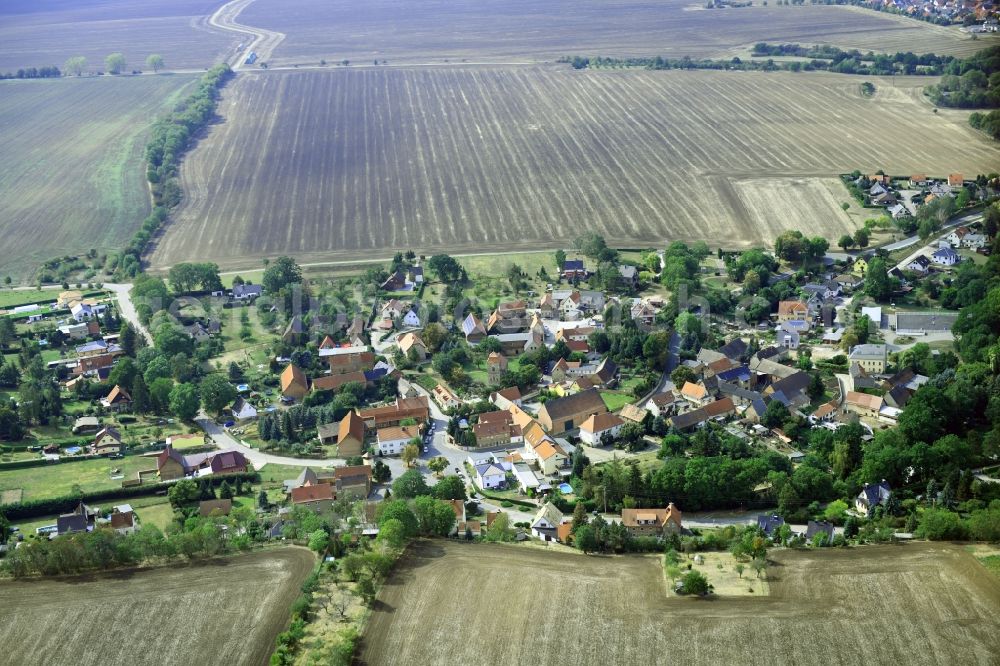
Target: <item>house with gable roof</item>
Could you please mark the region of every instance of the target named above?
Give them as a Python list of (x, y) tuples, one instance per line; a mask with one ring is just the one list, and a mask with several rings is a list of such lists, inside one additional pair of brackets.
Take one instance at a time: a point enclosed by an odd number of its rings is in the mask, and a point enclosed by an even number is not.
[(880, 483), (874, 484), (865, 484), (863, 488), (856, 497), (855, 504), (855, 509), (865, 516), (870, 516), (874, 511), (877, 506), (886, 504), (891, 496), (891, 487), (884, 479)]

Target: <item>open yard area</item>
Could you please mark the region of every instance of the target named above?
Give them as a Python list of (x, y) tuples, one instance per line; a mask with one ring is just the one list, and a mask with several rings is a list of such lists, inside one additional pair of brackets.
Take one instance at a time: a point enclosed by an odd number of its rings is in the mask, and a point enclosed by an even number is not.
[[(746, 662), (747, 655), (763, 655), (775, 663), (818, 664), (843, 663), (994, 664), (1000, 657), (996, 636), (1000, 626), (1000, 582), (961, 547), (935, 544), (773, 552), (768, 572), (770, 594), (766, 597), (720, 597), (714, 600), (685, 599), (667, 592), (659, 557), (600, 558), (513, 547), (433, 542), (416, 545), (383, 589), (363, 639), (361, 661), (366, 664), (412, 663), (431, 664), (481, 663), (487, 649), (490, 664), (549, 664), (664, 663), (714, 664)], [(711, 582), (714, 565), (703, 568)]]
[[(18, 469), (0, 470), (0, 491), (22, 489), (22, 500), (32, 500), (69, 495), (75, 486), (79, 486), (84, 492), (89, 492), (116, 488), (120, 488), (123, 479), (134, 479), (139, 470), (156, 469), (156, 458), (130, 455), (120, 459), (99, 458)], [(112, 470), (119, 470), (118, 474), (111, 474)], [(123, 475), (123, 478), (111, 478)]]
[(874, 79), (881, 94), (862, 98), (857, 77), (820, 73), (576, 71), (560, 66), (544, 68), (389, 69), (245, 73), (224, 90), (220, 112), (226, 121), (213, 127), (181, 167), (186, 199), (151, 255), (154, 267), (163, 268), (181, 260), (210, 259), (228, 268), (259, 267), (261, 257), (290, 252), (306, 262), (392, 255), (395, 250), (476, 252), (555, 248), (591, 228), (622, 245), (641, 246), (678, 239), (706, 239), (732, 248), (771, 242), (783, 229), (798, 228), (834, 239), (858, 225), (839, 205), (850, 197), (837, 189), (835, 174), (855, 168), (869, 170), (985, 173), (1000, 162), (1000, 148), (968, 128), (965, 112), (934, 111), (918, 92), (926, 78)]
[(104, 69), (104, 58), (113, 51), (125, 54), (129, 72), (133, 69), (144, 70), (146, 57), (153, 53), (161, 54), (168, 69), (206, 69), (234, 51), (240, 36), (209, 26), (207, 18), (224, 0), (89, 0), (85, 3), (62, 0), (8, 0), (0, 4), (0, 71), (15, 71), (20, 68), (55, 65), (61, 68), (68, 58), (80, 55), (88, 59), (88, 72), (95, 73)]
[(314, 556), (304, 548), (288, 548), (212, 560), (199, 564), (177, 564), (149, 570), (130, 570), (87, 576), (0, 584), (0, 637), (11, 660), (22, 665), (71, 664), (113, 666), (121, 664), (266, 664), (276, 637), (288, 621), (289, 608), (314, 563)]
[[(144, 177), (144, 139), (152, 120), (176, 101), (193, 78), (180, 76), (13, 81), (0, 81), (0, 129), (4, 137), (4, 168), (0, 170), (0, 229), (6, 249), (0, 257), (0, 276), (24, 277), (45, 260), (68, 254), (84, 254), (90, 249), (106, 250), (121, 247), (149, 212), (149, 198)], [(40, 292), (38, 299), (51, 294)]]
[(371, 65), (376, 60), (396, 63), (493, 62), (537, 62), (569, 55), (716, 57), (729, 55), (735, 48), (760, 41), (822, 43), (865, 50), (968, 53), (984, 46), (984, 41), (974, 42), (956, 28), (945, 28), (896, 16), (840, 6), (758, 6), (729, 10), (704, 11), (702, 3), (680, 0), (641, 2), (634, 0), (557, 0), (541, 3), (530, 0), (515, 0), (500, 3), (475, 0), (424, 0), (418, 3), (381, 0), (366, 2), (362, 12), (349, 0), (256, 0), (239, 15), (240, 22), (286, 33), (286, 37), (271, 56), (272, 64), (317, 63), (323, 59), (333, 63), (347, 59), (353, 64)]

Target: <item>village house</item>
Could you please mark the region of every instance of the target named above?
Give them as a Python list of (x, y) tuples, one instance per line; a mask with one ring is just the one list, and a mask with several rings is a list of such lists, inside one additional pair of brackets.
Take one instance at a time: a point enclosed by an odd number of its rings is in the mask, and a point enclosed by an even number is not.
[(336, 391), (346, 384), (351, 383), (358, 383), (366, 387), (370, 384), (365, 373), (360, 371), (342, 374), (326, 375), (314, 379), (311, 383), (311, 392), (328, 391)]
[(950, 248), (940, 248), (932, 254), (931, 259), (933, 263), (943, 266), (952, 266), (959, 262), (961, 258), (960, 255)]
[(354, 411), (350, 411), (340, 421), (337, 425), (337, 454), (342, 458), (349, 458), (353, 456), (360, 456), (365, 447), (365, 421)]
[(406, 358), (411, 359), (417, 362), (422, 362), (427, 359), (428, 351), (421, 337), (415, 333), (409, 332), (400, 337), (398, 343), (399, 348)]
[(514, 301), (501, 302), (490, 316), (485, 326), (488, 333), (518, 333), (528, 327), (527, 304), (523, 299)]
[(672, 416), (669, 420), (670, 424), (677, 429), (683, 431), (696, 427), (707, 421), (718, 418), (723, 418), (735, 413), (735, 405), (732, 399), (728, 397), (713, 402), (694, 410)]
[(794, 320), (805, 320), (808, 316), (808, 308), (807, 304), (801, 301), (780, 301), (778, 305), (778, 311), (777, 318), (779, 323)]
[(560, 357), (552, 366), (549, 372), (552, 379), (553, 383), (561, 383), (581, 375), (583, 366), (582, 362), (578, 361), (568, 361)]
[(886, 504), (891, 496), (891, 489), (888, 483), (883, 479), (879, 484), (865, 484), (863, 488), (857, 496), (855, 500), (855, 508), (858, 512), (867, 517), (871, 515), (877, 506)]
[(654, 417), (667, 418), (676, 412), (675, 396), (671, 392), (655, 393), (647, 402), (647, 408)]
[(507, 356), (517, 356), (521, 354), (534, 351), (542, 345), (542, 340), (541, 336), (531, 331), (519, 333), (505, 333), (493, 335), (496, 340), (500, 342), (501, 348), (501, 353)]
[(585, 268), (584, 261), (580, 259), (565, 260), (561, 270), (561, 277), (569, 281), (584, 280), (588, 277), (589, 271)]
[(604, 413), (608, 411), (607, 407), (599, 392), (594, 388), (568, 396), (549, 400), (543, 404), (538, 413), (538, 422), (548, 431), (554, 433), (560, 433), (578, 428), (588, 417), (594, 414)]
[(87, 416), (76, 418), (71, 432), (76, 435), (94, 432), (95, 433), (101, 429), (100, 421), (97, 417)]
[(120, 412), (130, 408), (132, 400), (129, 394), (123, 389), (116, 384), (109, 394), (105, 398), (101, 399), (101, 404), (104, 408), (114, 412)]
[(506, 487), (506, 478), (507, 468), (512, 469), (511, 463), (500, 463), (491, 462), (474, 466), (478, 487), (485, 489), (502, 489)]
[(849, 412), (864, 416), (871, 418), (876, 418), (882, 408), (883, 402), (883, 397), (855, 391), (848, 391), (843, 404), (843, 409), (845, 413)]
[(442, 384), (438, 383), (433, 389), (432, 394), (435, 400), (443, 409), (447, 410), (456, 408), (462, 405), (462, 401), (448, 388)]
[(306, 485), (292, 489), (290, 496), (291, 502), (293, 506), (301, 506), (309, 509), (317, 513), (322, 513), (329, 509), (332, 505), (335, 498), (333, 488), (330, 484), (324, 483), (318, 483), (314, 485)]
[(522, 407), (522, 395), (520, 389), (516, 386), (512, 386), (490, 394), (489, 401), (500, 409), (507, 409), (512, 406)]
[(619, 416), (613, 413), (604, 413), (591, 415), (581, 424), (579, 434), (581, 441), (591, 446), (601, 446), (603, 437), (607, 435), (613, 438), (618, 436), (625, 423)]
[(230, 408), (233, 419), (238, 422), (244, 422), (257, 418), (257, 410), (252, 404), (241, 396), (238, 396)]
[(963, 173), (959, 172), (955, 172), (948, 175), (948, 183), (949, 187), (957, 189), (958, 188), (962, 188), (964, 185), (964, 178)]
[(477, 344), (483, 340), (486, 336), (487, 332), (481, 320), (474, 314), (470, 313), (463, 321), (461, 326), (464, 337), (469, 344)]
[(915, 259), (910, 262), (906, 267), (907, 270), (923, 274), (925, 274), (929, 271), (932, 264), (931, 260), (926, 255), (918, 255)]
[(531, 535), (546, 542), (554, 542), (559, 540), (558, 530), (561, 525), (566, 524), (564, 515), (553, 504), (546, 502), (536, 513), (530, 524)]
[(139, 526), (137, 517), (132, 507), (128, 504), (114, 506), (108, 520), (109, 527), (119, 534), (124, 535), (129, 535), (135, 533)]
[(472, 431), (475, 437), (477, 446), (482, 447), (493, 447), (504, 446), (514, 443), (520, 444), (523, 440), (520, 428), (514, 421), (510, 411), (502, 409), (497, 411), (482, 413), (478, 416), (478, 420), (472, 427)]
[(848, 360), (852, 363), (858, 363), (864, 370), (870, 374), (885, 374), (887, 365), (887, 346), (883, 344), (861, 344), (851, 348)]
[(70, 533), (91, 531), (95, 528), (98, 513), (98, 509), (80, 502), (73, 511), (57, 516), (57, 535), (62, 535)]
[(703, 384), (696, 384), (692, 382), (685, 382), (680, 391), (680, 396), (696, 407), (702, 406), (710, 402), (714, 399)]
[(325, 360), (329, 366), (331, 375), (368, 371), (375, 365), (375, 355), (365, 346), (351, 346), (320, 349), (319, 354), (320, 360)]
[(811, 544), (818, 536), (822, 535), (824, 543), (828, 545), (832, 543), (835, 533), (835, 528), (832, 523), (825, 521), (818, 521), (808, 520), (807, 527), (805, 534), (806, 541)]
[(405, 447), (411, 440), (420, 438), (420, 426), (394, 426), (379, 428), (376, 433), (377, 447), (379, 455), (388, 456), (400, 455)]
[(243, 285), (234, 285), (231, 293), (233, 299), (239, 302), (251, 302), (262, 295), (263, 291), (262, 287), (259, 285), (241, 284)]
[(282, 372), (280, 376), (280, 384), (282, 396), (287, 398), (300, 399), (304, 398), (309, 391), (309, 385), (308, 380), (304, 372), (299, 368), (293, 364), (289, 364)]
[(209, 500), (204, 500), (199, 502), (198, 510), (201, 517), (218, 517), (227, 516), (232, 512), (233, 503), (231, 499), (213, 499)]
[(683, 529), (681, 512), (672, 502), (664, 509), (652, 508), (639, 509), (629, 508), (622, 509), (622, 523), (632, 537), (662, 537), (668, 535), (681, 533)]
[(646, 422), (649, 417), (649, 411), (631, 403), (630, 403), (623, 406), (618, 414), (625, 423), (633, 423), (639, 425), (641, 425)]
[(371, 491), (372, 479), (372, 468), (367, 465), (349, 465), (333, 469), (333, 480), (336, 499), (345, 498), (352, 500), (358, 500), (367, 498)]
[(120, 434), (114, 427), (107, 427), (97, 432), (89, 448), (91, 453), (99, 455), (114, 454), (120, 453), (122, 446), (122, 439)]
[(167, 481), (179, 479), (189, 476), (200, 476), (242, 473), (246, 472), (247, 466), (247, 460), (241, 452), (236, 450), (217, 451), (187, 455), (183, 455), (168, 442), (166, 448), (156, 457), (157, 465), (157, 473), (161, 481)]
[(412, 419), (418, 423), (425, 423), (429, 418), (429, 404), (427, 396), (422, 395), (411, 398), (397, 398), (393, 404), (359, 410), (358, 414), (369, 429), (375, 429), (400, 425), (403, 420)]
[(769, 538), (776, 536), (778, 531), (785, 523), (783, 518), (775, 514), (766, 514), (757, 516), (757, 527)]

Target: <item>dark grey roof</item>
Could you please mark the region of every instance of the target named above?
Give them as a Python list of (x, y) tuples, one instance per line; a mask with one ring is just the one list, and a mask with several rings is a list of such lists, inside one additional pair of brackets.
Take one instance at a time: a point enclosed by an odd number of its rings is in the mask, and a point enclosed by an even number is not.
[(827, 544), (833, 539), (835, 532), (834, 524), (824, 521), (818, 521), (808, 520), (806, 535), (807, 540), (811, 540), (816, 534), (827, 534)]
[(746, 389), (732, 383), (720, 381), (718, 385), (718, 390), (721, 395), (738, 397), (749, 402), (753, 402), (757, 400), (763, 400), (763, 396), (758, 392)]
[(779, 528), (784, 524), (784, 519), (778, 515), (772, 514), (770, 515), (759, 515), (757, 518), (757, 526), (769, 537)]
[(727, 357), (734, 360), (740, 360), (747, 351), (749, 346), (740, 338), (735, 338), (717, 350)]
[(775, 392), (781, 392), (790, 397), (807, 389), (810, 382), (810, 374), (800, 371), (771, 384)]
[(896, 315), (897, 321), (896, 326), (897, 330), (925, 330), (946, 331), (951, 330), (958, 316), (958, 313), (947, 313), (943, 312), (933, 313), (907, 313), (901, 312)]
[(573, 416), (584, 412), (597, 413), (603, 413), (608, 411), (606, 406), (599, 392), (594, 387), (568, 396), (547, 401), (543, 406), (550, 419), (555, 422), (567, 416)]

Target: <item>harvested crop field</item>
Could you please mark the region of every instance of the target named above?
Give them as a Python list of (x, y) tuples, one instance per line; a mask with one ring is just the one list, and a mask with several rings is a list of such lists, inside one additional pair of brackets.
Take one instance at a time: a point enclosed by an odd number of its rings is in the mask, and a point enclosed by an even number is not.
[(314, 557), (307, 549), (289, 548), (208, 561), (200, 564), (177, 564), (155, 569), (122, 571), (92, 576), (0, 583), (0, 638), (8, 656), (14, 655), (19, 666), (40, 665), (112, 666), (130, 664), (219, 664), (266, 665), (276, 637), (287, 624), (290, 606), (299, 593), (299, 586), (314, 566)]
[(55, 65), (61, 68), (67, 59), (74, 56), (87, 57), (90, 73), (104, 69), (104, 57), (113, 52), (123, 52), (129, 69), (145, 69), (145, 58), (152, 53), (160, 53), (169, 69), (205, 69), (233, 52), (240, 39), (237, 35), (209, 26), (206, 19), (221, 4), (221, 0), (89, 0), (84, 3), (65, 0), (5, 0), (0, 6), (0, 71), (15, 71), (20, 68)]
[(946, 28), (892, 15), (841, 6), (759, 6), (730, 10), (702, 10), (703, 4), (685, 0), (642, 2), (635, 0), (574, 0), (486, 2), (479, 0), (423, 0), (417, 3), (398, 0), (370, 0), (361, 8), (351, 0), (256, 0), (240, 14), (240, 22), (286, 33), (286, 40), (272, 53), (271, 64), (337, 62), (348, 58), (352, 63), (371, 64), (374, 59), (389, 60), (389, 64), (455, 61), (522, 62), (550, 61), (566, 55), (719, 57), (757, 41), (819, 43), (866, 50), (909, 51), (968, 54), (989, 44), (983, 41), (973, 41), (956, 27)]
[(0, 234), (4, 239), (5, 251), (0, 257), (0, 274), (22, 276), (46, 260), (69, 253), (78, 254), (92, 248), (103, 250), (121, 247), (150, 211), (143, 164), (144, 139), (152, 119), (170, 108), (193, 77), (180, 75), (147, 77), (14, 81), (0, 81), (0, 132), (4, 137), (4, 162), (0, 172)]
[(363, 664), (589, 664), (628, 663), (745, 664), (748, 655), (766, 655), (765, 662), (805, 664), (996, 664), (999, 658), (1000, 583), (965, 550), (948, 545), (917, 544), (836, 550), (775, 552), (768, 570), (771, 593), (767, 598), (690, 599), (668, 594), (658, 557), (599, 558), (512, 547), (433, 542), (416, 546), (383, 589), (364, 635), (360, 660)]
[[(879, 91), (874, 98), (862, 98), (857, 77), (817, 74), (680, 71), (574, 71), (567, 67), (486, 68), (379, 69), (241, 74), (225, 91), (220, 111), (226, 122), (216, 125), (185, 160), (181, 172), (186, 199), (151, 255), (152, 266), (162, 268), (181, 260), (210, 259), (230, 268), (259, 264), (259, 258), (286, 252), (313, 261), (389, 256), (396, 250), (475, 252), (557, 247), (587, 229), (599, 230), (617, 245), (634, 246), (679, 239), (705, 239), (731, 247), (770, 242), (783, 230), (796, 227), (834, 239), (856, 225), (838, 206), (849, 197), (830, 186), (835, 174), (855, 168), (903, 173), (984, 173), (1000, 164), (1000, 145), (987, 141), (967, 126), (966, 112), (934, 112), (919, 94), (920, 78), (873, 79)], [(746, 179), (779, 180), (759, 194)], [(799, 189), (790, 179), (802, 179), (808, 186)]]

